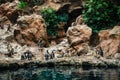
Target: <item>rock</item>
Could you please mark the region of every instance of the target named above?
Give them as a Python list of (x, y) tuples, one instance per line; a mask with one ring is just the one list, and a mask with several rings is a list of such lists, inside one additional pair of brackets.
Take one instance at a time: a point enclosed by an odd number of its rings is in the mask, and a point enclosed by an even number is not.
[(9, 2), (8, 2), (4, 4), (0, 5), (0, 18), (4, 16), (7, 16), (9, 20), (13, 23), (15, 23), (18, 17), (17, 6), (18, 1), (15, 1), (11, 3)]
[[(67, 8), (68, 7), (68, 12), (72, 12), (74, 10), (78, 7), (81, 7), (82, 5), (82, 1), (74, 0), (50, 0), (50, 2), (56, 4), (56, 5), (60, 4), (61, 6), (61, 7), (57, 9), (63, 9), (64, 8), (65, 10), (65, 6)], [(56, 9), (53, 5), (52, 7), (54, 7)], [(68, 5), (68, 4), (69, 4), (70, 5)]]
[(87, 54), (89, 50), (89, 45), (88, 44), (90, 37), (92, 33), (92, 29), (86, 25), (84, 24), (82, 16), (81, 15), (77, 17), (76, 21), (72, 23), (71, 27), (69, 27), (66, 34), (67, 36), (68, 41), (70, 45), (70, 48), (73, 48), (71, 50), (75, 51), (73, 53), (73, 55), (78, 55), (79, 56), (83, 54)]
[(55, 58), (59, 58), (62, 57), (60, 58), (64, 57), (64, 56), (69, 54), (68, 52), (67, 54), (68, 47), (69, 49), (69, 44), (67, 40), (68, 39), (63, 39), (63, 41), (62, 41), (58, 44), (57, 45), (53, 45), (47, 48), (45, 48), (45, 53), (43, 54), (46, 54), (48, 50), (49, 55), (50, 54), (52, 54), (52, 51), (55, 55)]
[(73, 46), (76, 51), (74, 54), (75, 55), (77, 55), (78, 56), (87, 54), (89, 50), (89, 46), (88, 43), (81, 43), (83, 44), (79, 44), (75, 46)]
[(103, 30), (99, 32), (100, 41), (105, 40), (107, 40), (109, 37), (110, 32), (109, 34), (110, 30)]
[(67, 35), (68, 40), (71, 45), (75, 45), (79, 43), (83, 43), (88, 41), (89, 40), (92, 33), (92, 29), (90, 28), (86, 25), (75, 25), (77, 26), (72, 26), (68, 28)]
[(4, 54), (8, 53), (8, 48), (7, 50), (8, 43), (10, 43), (14, 42), (13, 34), (11, 30), (10, 32), (10, 29), (12, 25), (8, 18), (5, 16), (1, 18), (0, 21), (0, 53), (2, 54)]
[(114, 58), (116, 59), (120, 59), (120, 53), (115, 53)]
[(15, 68), (17, 68), (19, 65), (19, 69), (21, 67), (28, 67), (41, 66), (39, 67), (44, 66), (64, 66), (62, 65), (67, 66), (71, 66), (69, 65), (74, 66), (78, 66), (78, 67), (82, 66), (83, 68), (85, 67), (89, 68), (100, 67), (108, 68), (111, 67), (113, 68), (120, 67), (120, 60), (114, 59), (113, 59), (97, 58), (93, 56), (82, 56), (78, 57), (68, 57), (55, 59), (46, 61), (40, 59), (38, 60), (26, 61), (28, 60), (24, 61), (12, 60), (7, 61), (9, 60), (0, 60), (0, 69), (2, 68), (6, 68), (6, 66), (8, 70), (8, 68), (10, 69), (14, 67)]
[(72, 26), (80, 25), (84, 24), (84, 21), (82, 15), (81, 15), (77, 17), (75, 22), (72, 23)]
[(111, 30), (103, 30), (99, 32), (99, 34), (100, 42), (98, 46), (101, 46), (102, 50), (103, 48), (104, 55), (105, 57), (114, 55), (114, 54), (118, 52), (118, 54), (120, 50), (119, 46), (120, 48), (120, 26), (116, 26)]
[[(5, 16), (3, 16), (2, 18), (1, 16), (0, 23), (0, 28), (2, 32), (6, 31), (6, 32), (10, 32), (12, 30), (10, 30), (12, 26), (12, 24), (10, 20)], [(4, 31), (2, 31), (2, 30), (3, 30)]]
[(24, 44), (31, 45), (36, 45), (36, 43), (38, 43), (40, 47), (47, 46), (48, 45), (47, 36), (46, 27), (45, 22), (42, 17), (42, 16), (35, 14), (33, 14), (29, 16), (28, 15), (20, 17), (17, 21), (18, 25), (17, 27), (19, 28), (14, 31), (14, 36), (18, 43), (22, 44), (26, 45)]
[(98, 56), (97, 51), (98, 50), (94, 47), (88, 47), (88, 54), (87, 52), (86, 56), (93, 56), (97, 57)]

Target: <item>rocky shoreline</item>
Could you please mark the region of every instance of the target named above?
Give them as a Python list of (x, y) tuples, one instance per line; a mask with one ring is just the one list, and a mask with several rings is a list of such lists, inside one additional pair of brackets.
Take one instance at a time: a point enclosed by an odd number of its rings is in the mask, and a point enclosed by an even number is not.
[(92, 68), (96, 67), (101, 68), (120, 68), (120, 60), (116, 59), (107, 59), (100, 57), (102, 58), (98, 58), (93, 56), (82, 56), (80, 57), (77, 56), (73, 57), (68, 57), (53, 59), (46, 61), (35, 60), (27, 61), (28, 60), (24, 61), (19, 61), (15, 60), (9, 61), (6, 60), (6, 61), (1, 60), (0, 63), (0, 69), (3, 69), (1, 70), (6, 69), (4, 70), (10, 69), (14, 69), (12, 70), (16, 69), (23, 68), (40, 67), (47, 67), (62, 66), (71, 66), (76, 67), (74, 66), (81, 67), (85, 68), (83, 67)]

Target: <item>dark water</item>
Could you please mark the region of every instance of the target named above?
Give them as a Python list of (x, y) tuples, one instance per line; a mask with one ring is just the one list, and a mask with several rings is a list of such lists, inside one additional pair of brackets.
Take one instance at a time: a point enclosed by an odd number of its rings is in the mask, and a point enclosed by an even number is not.
[(16, 71), (0, 71), (0, 80), (120, 80), (120, 69), (90, 69), (86, 70), (81, 68), (69, 67), (50, 68), (44, 67), (46, 68), (29, 69), (20, 69)]

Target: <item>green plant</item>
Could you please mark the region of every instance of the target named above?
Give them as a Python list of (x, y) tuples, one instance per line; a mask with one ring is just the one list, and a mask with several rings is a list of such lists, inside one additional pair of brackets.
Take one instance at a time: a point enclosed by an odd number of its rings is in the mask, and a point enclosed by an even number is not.
[(19, 9), (25, 9), (23, 8), (27, 7), (28, 3), (27, 5), (27, 2), (21, 1), (19, 1), (18, 6)]
[(41, 11), (42, 14), (44, 19), (45, 19), (45, 20), (47, 27), (47, 31), (48, 35), (55, 36), (57, 36), (58, 35), (56, 29), (57, 31), (58, 25), (58, 23), (61, 22), (67, 22), (68, 18), (68, 15), (64, 13), (62, 14), (56, 14), (55, 10), (52, 8), (48, 8), (44, 7)]
[(43, 17), (45, 20), (47, 26), (47, 30), (48, 34), (53, 36), (53, 35), (57, 36), (56, 27), (57, 29), (57, 14), (56, 16), (55, 12), (53, 8), (43, 8), (41, 12), (42, 12)]
[(84, 5), (83, 4), (84, 9), (82, 13), (85, 23), (93, 29), (94, 30), (92, 31), (97, 33), (101, 30), (112, 27), (117, 24), (120, 19), (120, 10), (119, 6), (114, 5), (114, 3), (112, 1), (108, 0), (87, 0)]

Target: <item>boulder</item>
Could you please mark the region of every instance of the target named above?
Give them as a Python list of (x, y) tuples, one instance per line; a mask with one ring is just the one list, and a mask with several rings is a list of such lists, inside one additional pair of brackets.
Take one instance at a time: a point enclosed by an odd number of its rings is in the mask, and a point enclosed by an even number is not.
[(70, 50), (73, 50), (73, 52), (74, 50), (73, 55), (78, 55), (87, 54), (89, 50), (89, 45), (88, 44), (90, 37), (92, 33), (92, 29), (86, 25), (84, 24), (82, 16), (81, 15), (77, 17), (76, 21), (72, 23), (71, 27), (69, 27), (66, 34), (67, 36), (68, 41), (70, 45), (70, 48), (73, 48)]
[(118, 52), (118, 54), (120, 50), (119, 46), (120, 48), (120, 26), (116, 26), (111, 30), (103, 30), (99, 32), (99, 34), (100, 42), (98, 46), (101, 46), (102, 50), (103, 48), (104, 55), (105, 57), (114, 55), (114, 54)]
[(76, 19), (76, 21), (71, 24), (72, 26), (85, 24), (83, 19), (82, 15), (79, 15)]
[(42, 47), (47, 45), (48, 44), (47, 41), (47, 35), (45, 22), (43, 18), (42, 17), (42, 16), (35, 14), (33, 14), (29, 16), (27, 15), (20, 17), (17, 21), (17, 25), (18, 25), (16, 30), (14, 30), (14, 36), (17, 42), (24, 45), (26, 44), (29, 45), (36, 45), (36, 43), (40, 44), (38, 45)]
[(116, 53), (114, 56), (115, 59), (119, 59), (120, 61), (120, 53)]
[(67, 35), (68, 40), (71, 45), (76, 45), (80, 43), (88, 42), (92, 33), (92, 29), (90, 28), (86, 25), (75, 25), (77, 26), (72, 26), (68, 28)]

